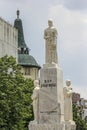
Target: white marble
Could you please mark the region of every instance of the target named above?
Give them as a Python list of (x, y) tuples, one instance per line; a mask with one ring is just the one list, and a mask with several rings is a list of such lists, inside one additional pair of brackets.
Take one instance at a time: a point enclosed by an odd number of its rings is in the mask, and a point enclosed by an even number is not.
[(39, 96), (39, 119), (40, 117), (39, 122), (42, 123), (52, 123), (57, 122), (59, 123), (64, 120), (64, 113), (63, 98), (63, 78), (62, 71), (58, 66), (57, 64), (55, 68), (55, 65), (54, 67), (50, 66), (52, 67), (46, 67), (48, 66), (43, 67), (40, 71), (40, 87), (41, 85)]
[(63, 90), (64, 92), (64, 117), (65, 121), (72, 121), (73, 120), (72, 109), (72, 88), (70, 86), (71, 82), (72, 81), (68, 80), (66, 81), (66, 85)]
[(34, 88), (33, 93), (31, 97), (33, 101), (33, 107), (34, 117), (34, 121), (32, 122), (37, 123), (38, 123), (39, 119), (39, 90), (40, 92), (39, 82), (40, 81), (36, 80), (34, 82)]
[(76, 130), (76, 125), (74, 121), (68, 121), (70, 122), (65, 122), (65, 130)]
[(16, 29), (11, 25), (7, 22), (1, 18), (0, 19), (0, 57), (2, 57), (6, 55), (15, 57), (17, 61), (18, 57), (18, 33), (17, 29)]
[(51, 62), (57, 63), (58, 62), (57, 55), (57, 31), (55, 27), (53, 25), (53, 21), (52, 20), (48, 20), (48, 28), (45, 29), (44, 33), (45, 45), (46, 43), (45, 48), (45, 62), (48, 63), (53, 63)]
[[(58, 64), (57, 53), (57, 30), (54, 28), (52, 20), (50, 20), (49, 19), (48, 24), (49, 27), (45, 30), (44, 35), (45, 40), (46, 44), (46, 52), (45, 63), (41, 69), (40, 72), (40, 85), (39, 92), (37, 98), (38, 99), (36, 104), (38, 104), (38, 108), (37, 105), (34, 110), (36, 115), (37, 113), (38, 115), (36, 119), (37, 121), (33, 120), (35, 121), (30, 122), (29, 126), (29, 130), (75, 130), (76, 128), (76, 126), (72, 118), (72, 114), (71, 99), (72, 91), (70, 85), (70, 81), (67, 81), (66, 83), (66, 87), (64, 87), (63, 85), (63, 74), (62, 70), (59, 66)], [(33, 93), (35, 96), (34, 92)], [(35, 111), (38, 110), (37, 112)], [(64, 88), (63, 90), (63, 86)], [(34, 99), (33, 101), (35, 101)], [(65, 117), (64, 115), (65, 113)]]
[(55, 124), (57, 123), (53, 124), (30, 124), (29, 126), (29, 130), (63, 130), (65, 129), (61, 129), (64, 127), (60, 124)]

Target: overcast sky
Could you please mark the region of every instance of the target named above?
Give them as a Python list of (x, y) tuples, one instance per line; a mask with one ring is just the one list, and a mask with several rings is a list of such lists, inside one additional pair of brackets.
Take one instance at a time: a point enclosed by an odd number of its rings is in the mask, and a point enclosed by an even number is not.
[(13, 25), (16, 18), (16, 10), (19, 9), (20, 11), (20, 19), (21, 17), (23, 23), (24, 33), (26, 43), (31, 50), (30, 53), (37, 61), (40, 65), (44, 64), (45, 58), (44, 59), (45, 51), (45, 42), (43, 38), (43, 34), (44, 30), (47, 26), (47, 22), (49, 18), (53, 18), (54, 24), (58, 31), (58, 51), (59, 63), (63, 71), (64, 79), (64, 85), (66, 79), (70, 79), (72, 83), (73, 92), (74, 91), (81, 93), (81, 97), (87, 99), (87, 0), (37, 0), (39, 1), (32, 0), (0, 0), (0, 15), (4, 20), (9, 21), (9, 23)]

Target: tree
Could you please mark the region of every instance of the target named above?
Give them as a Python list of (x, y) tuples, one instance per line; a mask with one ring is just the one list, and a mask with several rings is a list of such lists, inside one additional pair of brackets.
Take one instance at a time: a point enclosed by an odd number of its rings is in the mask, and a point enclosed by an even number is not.
[(27, 130), (27, 128), (29, 121), (33, 119), (31, 100), (31, 96), (33, 88), (33, 81), (30, 79), (26, 79), (24, 78), (22, 73), (21, 72), (21, 68), (20, 66), (16, 64), (16, 62), (15, 58), (6, 56), (5, 56), (1, 58), (0, 59), (0, 129), (3, 130)]
[(79, 107), (75, 104), (73, 104), (73, 118), (76, 124), (76, 130), (87, 130), (87, 126), (85, 121), (83, 120), (82, 119), (80, 112), (81, 112)]

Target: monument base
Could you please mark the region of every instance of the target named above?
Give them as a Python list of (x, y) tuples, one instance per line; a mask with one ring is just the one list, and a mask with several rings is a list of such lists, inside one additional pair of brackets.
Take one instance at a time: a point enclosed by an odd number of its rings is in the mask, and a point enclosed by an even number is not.
[(65, 126), (62, 124), (56, 124), (58, 123), (52, 124), (33, 124), (31, 121), (28, 127), (29, 127), (29, 130), (65, 130)]
[(68, 121), (70, 122), (65, 122), (65, 130), (76, 130), (76, 125), (74, 121)]
[(29, 130), (76, 130), (76, 125), (74, 121), (68, 122), (63, 122), (60, 124), (56, 123), (52, 124), (43, 123), (45, 124), (37, 124), (36, 122), (32, 121), (29, 123), (29, 127), (28, 125)]

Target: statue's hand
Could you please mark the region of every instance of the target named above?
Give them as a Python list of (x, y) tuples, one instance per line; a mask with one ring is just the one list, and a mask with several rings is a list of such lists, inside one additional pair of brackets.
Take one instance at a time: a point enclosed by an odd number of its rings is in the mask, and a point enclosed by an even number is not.
[(69, 98), (70, 96), (71, 98), (71, 92), (67, 92)]

